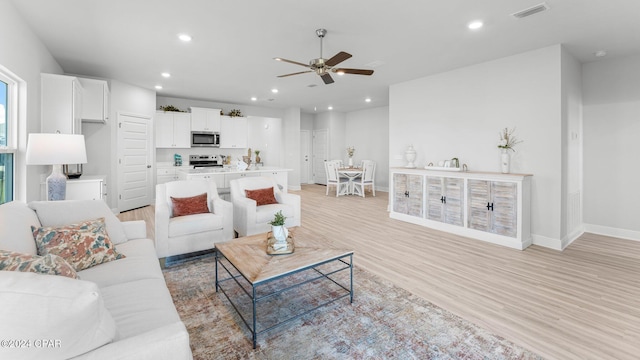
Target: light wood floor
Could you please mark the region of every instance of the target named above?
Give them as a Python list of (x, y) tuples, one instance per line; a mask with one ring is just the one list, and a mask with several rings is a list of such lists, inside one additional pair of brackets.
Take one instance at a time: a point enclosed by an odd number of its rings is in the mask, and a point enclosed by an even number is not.
[[(387, 212), (388, 193), (378, 192), (376, 197), (343, 197), (325, 196), (325, 187), (317, 185), (304, 185), (299, 193), (302, 197), (302, 227), (328, 233), (336, 244), (353, 249), (355, 264), (412, 292), (435, 304), (549, 359), (640, 359), (640, 242), (629, 241), (586, 233), (562, 252), (535, 246), (519, 251), (390, 219)], [(121, 214), (122, 220), (145, 219), (152, 230), (153, 208), (149, 207)]]

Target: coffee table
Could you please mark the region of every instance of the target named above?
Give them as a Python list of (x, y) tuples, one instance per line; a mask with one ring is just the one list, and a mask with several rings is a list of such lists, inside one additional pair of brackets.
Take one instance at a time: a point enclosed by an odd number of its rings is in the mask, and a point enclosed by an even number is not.
[[(296, 319), (326, 305), (348, 296), (351, 304), (353, 300), (353, 251), (333, 247), (322, 235), (310, 233), (294, 227), (289, 229), (294, 235), (295, 247), (294, 253), (282, 255), (267, 255), (266, 251), (267, 233), (238, 238), (225, 243), (216, 244), (216, 255), (215, 278), (216, 291), (221, 290), (252, 334), (253, 349), (255, 349), (258, 335)], [(303, 285), (311, 286), (317, 291), (323, 283), (336, 289), (325, 292), (330, 299), (260, 330), (257, 329), (258, 305), (262, 302), (289, 291), (296, 296), (302, 295), (293, 293)], [(251, 319), (246, 319), (239, 307), (239, 295), (247, 295), (251, 309)], [(349, 270), (348, 284), (341, 283), (337, 278), (336, 274)], [(242, 291), (230, 292), (232, 286), (239, 286)], [(303, 273), (297, 278), (294, 274)], [(288, 299), (296, 299), (293, 295)], [(230, 282), (228, 287), (225, 283)]]

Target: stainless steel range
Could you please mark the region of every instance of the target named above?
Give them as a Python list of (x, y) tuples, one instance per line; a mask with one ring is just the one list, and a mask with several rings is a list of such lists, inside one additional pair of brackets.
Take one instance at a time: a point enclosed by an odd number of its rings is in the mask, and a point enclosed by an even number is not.
[(189, 155), (189, 166), (192, 166), (195, 170), (196, 168), (215, 167), (223, 167), (224, 160), (218, 155)]

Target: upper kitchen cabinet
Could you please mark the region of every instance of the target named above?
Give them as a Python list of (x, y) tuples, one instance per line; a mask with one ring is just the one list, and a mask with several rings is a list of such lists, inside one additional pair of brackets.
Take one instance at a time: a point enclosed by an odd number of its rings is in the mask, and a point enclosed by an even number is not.
[(83, 122), (107, 123), (109, 116), (109, 87), (107, 81), (94, 79), (78, 78), (84, 90), (83, 98), (82, 115), (81, 117)]
[(179, 112), (171, 112), (157, 111), (154, 119), (155, 131), (156, 148), (190, 148), (191, 122), (191, 114)]
[(221, 123), (220, 130), (220, 148), (248, 148), (248, 123), (246, 117), (238, 117), (220, 116)]
[(191, 131), (198, 131), (217, 132), (221, 132), (221, 120), (220, 109), (202, 108), (194, 107), (190, 107), (191, 115)]
[(41, 131), (44, 133), (54, 133), (59, 132), (63, 134), (81, 134), (81, 123), (83, 100), (83, 88), (77, 77), (43, 73), (41, 76)]

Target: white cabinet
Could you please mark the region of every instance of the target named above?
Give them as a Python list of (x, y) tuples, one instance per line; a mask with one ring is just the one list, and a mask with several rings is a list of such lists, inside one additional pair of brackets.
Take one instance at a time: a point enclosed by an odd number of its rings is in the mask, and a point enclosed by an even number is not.
[(162, 168), (158, 167), (156, 171), (156, 184), (163, 184), (168, 182), (173, 181), (179, 180), (179, 175), (177, 170), (175, 167), (169, 168)]
[(271, 171), (264, 171), (259, 174), (264, 177), (268, 177), (274, 179), (280, 188), (281, 192), (287, 193), (288, 191), (288, 171), (279, 170), (275, 170)]
[(424, 179), (422, 175), (410, 174), (395, 173), (392, 175), (393, 183), (392, 201), (393, 203), (392, 212), (409, 216), (421, 218), (423, 217), (424, 200), (423, 197), (424, 192), (423, 183)]
[(83, 122), (106, 123), (109, 118), (109, 97), (110, 95), (107, 81), (94, 79), (82, 78), (78, 78), (82, 86), (84, 91), (83, 95), (82, 112), (81, 118)]
[(189, 113), (157, 111), (154, 119), (155, 129), (156, 148), (190, 148), (191, 125), (190, 122), (191, 118)]
[(426, 176), (427, 193), (426, 197), (427, 205), (426, 217), (431, 220), (443, 222), (449, 224), (460, 226), (464, 226), (464, 179), (447, 177), (438, 177)]
[(105, 177), (103, 176), (83, 176), (78, 179), (73, 179), (67, 180), (66, 195), (66, 200), (106, 200), (107, 195)]
[(246, 117), (238, 117), (220, 116), (221, 123), (220, 130), (220, 148), (248, 148), (248, 123)]
[(469, 211), (468, 227), (470, 228), (516, 238), (518, 227), (517, 216), (518, 212), (517, 197), (517, 183), (469, 179), (468, 183)]
[(42, 73), (41, 78), (41, 128), (43, 133), (52, 133), (59, 132), (65, 134), (81, 134), (82, 97), (83, 93), (83, 89), (77, 77)]
[(530, 225), (531, 175), (515, 174), (458, 172), (397, 168), (391, 168), (392, 193), (390, 194), (391, 208), (390, 217), (396, 219), (456, 234), (522, 250), (532, 243)]
[(197, 131), (220, 132), (221, 130), (221, 120), (220, 109), (201, 108), (195, 107), (190, 107), (191, 115), (191, 131)]

